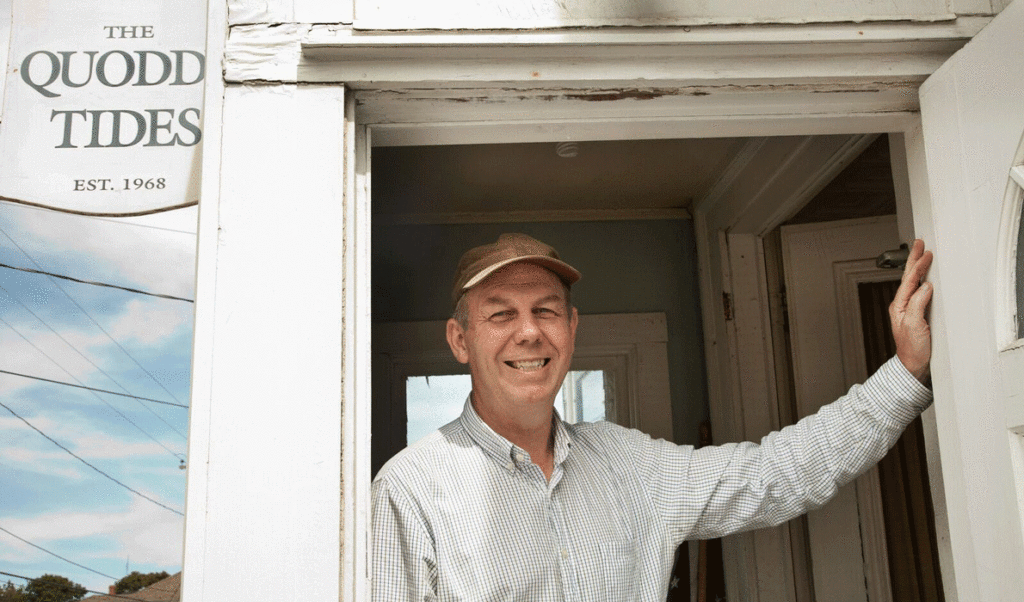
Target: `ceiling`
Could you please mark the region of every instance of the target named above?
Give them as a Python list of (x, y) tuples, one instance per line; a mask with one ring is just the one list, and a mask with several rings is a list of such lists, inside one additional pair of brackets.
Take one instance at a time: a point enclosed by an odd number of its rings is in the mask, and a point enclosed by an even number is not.
[[(559, 157), (555, 143), (386, 147), (373, 148), (373, 191), (374, 217), (385, 222), (415, 214), (421, 223), (452, 221), (452, 214), (463, 214), (456, 221), (499, 221), (507, 212), (568, 212), (648, 209), (653, 210), (688, 209), (694, 200), (705, 196), (749, 141), (743, 138), (579, 142), (576, 157)], [(887, 137), (880, 136), (789, 222), (800, 223), (895, 213)]]

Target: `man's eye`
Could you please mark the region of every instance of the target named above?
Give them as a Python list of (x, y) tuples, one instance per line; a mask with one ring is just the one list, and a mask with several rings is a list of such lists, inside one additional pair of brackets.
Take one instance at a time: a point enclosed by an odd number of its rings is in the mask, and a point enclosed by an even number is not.
[(553, 316), (557, 314), (553, 309), (549, 308), (539, 308), (535, 310), (535, 313), (545, 316)]
[(514, 313), (512, 310), (507, 310), (492, 314), (491, 320), (498, 321), (507, 321), (513, 317)]

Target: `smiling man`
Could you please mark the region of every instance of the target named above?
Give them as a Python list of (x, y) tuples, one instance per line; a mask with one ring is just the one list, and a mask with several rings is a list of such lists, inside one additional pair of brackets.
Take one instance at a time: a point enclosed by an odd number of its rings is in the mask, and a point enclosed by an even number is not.
[(447, 326), (447, 340), (457, 360), (470, 366), (472, 390), (461, 417), (400, 453), (383, 467), (373, 484), (373, 597), (376, 602), (405, 600), (482, 601), (494, 600), (657, 601), (665, 599), (675, 549), (683, 540), (709, 538), (781, 523), (827, 502), (837, 490), (880, 459), (908, 424), (932, 400), (926, 382), (930, 357), (930, 333), (923, 315), (932, 295), (930, 285), (920, 283), (932, 259), (916, 241), (890, 313), (898, 353), (872, 377), (811, 417), (755, 443), (732, 444), (694, 450), (605, 422), (569, 425), (560, 420), (552, 405), (571, 362), (578, 316), (570, 301), (570, 288), (581, 276), (549, 246), (523, 234), (505, 234), (495, 243), (467, 251), (458, 265), (453, 293), (454, 313)]

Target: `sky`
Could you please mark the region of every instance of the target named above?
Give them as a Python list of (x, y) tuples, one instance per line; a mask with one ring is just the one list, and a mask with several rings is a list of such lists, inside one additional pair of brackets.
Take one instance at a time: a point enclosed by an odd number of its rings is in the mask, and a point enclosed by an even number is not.
[[(0, 401), (19, 416), (0, 406), (0, 528), (96, 572), (67, 563), (0, 531), (0, 571), (33, 577), (48, 573), (61, 575), (100, 593), (129, 572), (180, 571), (186, 471), (179, 466), (185, 458), (188, 408), (96, 392), (0, 373)], [(194, 304), (62, 280), (0, 267), (0, 370), (186, 405), (189, 401)], [(141, 218), (109, 219), (80, 217), (0, 202), (0, 263), (186, 298), (194, 299), (196, 207)], [(69, 450), (64, 450), (27, 425), (25, 421)], [(99, 473), (71, 455), (70, 451), (108, 476)]]

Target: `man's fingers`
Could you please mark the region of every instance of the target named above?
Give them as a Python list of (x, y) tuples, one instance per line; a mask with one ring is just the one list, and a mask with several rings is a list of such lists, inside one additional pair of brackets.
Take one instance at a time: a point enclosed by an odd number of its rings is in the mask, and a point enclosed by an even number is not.
[(905, 313), (907, 324), (914, 325), (925, 322), (925, 313), (932, 296), (933, 289), (930, 283), (924, 283), (920, 287), (911, 297), (907, 305)]
[(917, 239), (912, 245), (904, 271), (901, 284), (895, 296), (894, 301), (895, 308), (899, 311), (903, 311), (930, 267), (933, 257), (931, 251), (925, 252), (923, 240)]

